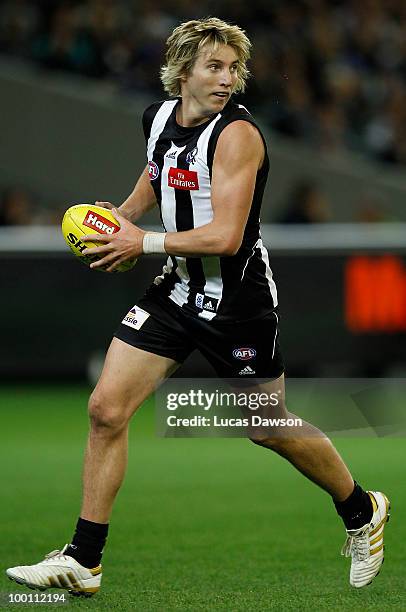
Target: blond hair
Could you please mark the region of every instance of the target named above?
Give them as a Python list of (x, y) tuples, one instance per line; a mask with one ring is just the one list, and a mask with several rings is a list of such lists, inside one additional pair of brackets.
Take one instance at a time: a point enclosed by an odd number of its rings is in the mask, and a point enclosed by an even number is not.
[(180, 78), (191, 71), (199, 53), (206, 44), (211, 44), (214, 52), (221, 45), (229, 45), (234, 49), (238, 57), (237, 74), (237, 81), (233, 93), (244, 92), (249, 73), (246, 63), (250, 56), (251, 43), (243, 30), (236, 25), (229, 24), (217, 18), (208, 18), (200, 20), (192, 20), (177, 26), (167, 40), (166, 63), (161, 69), (160, 76), (165, 91), (171, 96), (179, 96), (181, 92)]

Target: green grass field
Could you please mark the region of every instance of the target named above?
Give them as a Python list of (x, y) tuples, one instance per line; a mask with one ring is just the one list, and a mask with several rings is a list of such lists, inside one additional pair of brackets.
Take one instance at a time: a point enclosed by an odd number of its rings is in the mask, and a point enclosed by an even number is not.
[[(345, 538), (343, 529), (328, 496), (296, 472), (289, 464), (270, 452), (239, 439), (163, 439), (155, 437), (152, 405), (145, 404), (131, 424), (129, 471), (115, 507), (104, 562), (104, 574), (101, 592), (91, 599), (69, 599), (68, 609), (165, 611), (174, 610), (371, 610), (382, 611), (405, 610), (405, 584), (406, 498), (404, 474), (406, 455), (405, 440), (401, 438), (339, 439), (334, 442), (363, 486), (385, 490), (392, 502), (392, 517), (386, 532), (386, 561), (380, 575), (372, 585), (357, 592), (348, 585), (349, 560), (339, 556), (340, 548)], [(44, 554), (70, 540), (79, 509), (82, 454), (87, 431), (86, 403), (88, 392), (86, 387), (9, 387), (0, 390), (2, 487), (0, 559), (2, 567), (39, 561)], [(3, 573), (0, 592), (34, 592), (9, 581)], [(16, 611), (29, 606), (9, 606)]]

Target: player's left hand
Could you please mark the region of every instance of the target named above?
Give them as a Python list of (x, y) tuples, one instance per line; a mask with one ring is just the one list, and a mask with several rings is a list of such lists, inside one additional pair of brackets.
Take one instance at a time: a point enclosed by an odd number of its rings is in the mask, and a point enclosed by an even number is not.
[(96, 234), (86, 235), (80, 238), (84, 242), (88, 241), (100, 243), (101, 246), (88, 248), (83, 251), (83, 255), (97, 255), (100, 259), (92, 263), (90, 267), (96, 269), (108, 265), (106, 272), (114, 272), (118, 265), (126, 261), (132, 260), (140, 256), (143, 252), (143, 239), (145, 232), (138, 227), (134, 225), (118, 212), (117, 208), (113, 208), (111, 212), (118, 222), (120, 226), (120, 230), (113, 234)]

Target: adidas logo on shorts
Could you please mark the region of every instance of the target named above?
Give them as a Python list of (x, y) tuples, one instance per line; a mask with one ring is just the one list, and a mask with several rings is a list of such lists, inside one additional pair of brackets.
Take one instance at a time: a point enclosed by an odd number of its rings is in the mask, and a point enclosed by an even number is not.
[(255, 374), (255, 372), (250, 366), (246, 366), (246, 367), (242, 369), (239, 373), (239, 375), (251, 375)]
[(209, 311), (212, 312), (216, 312), (218, 304), (218, 300), (215, 298), (210, 297), (203, 295), (205, 294), (197, 293), (195, 297), (195, 303), (197, 307), (203, 310)]

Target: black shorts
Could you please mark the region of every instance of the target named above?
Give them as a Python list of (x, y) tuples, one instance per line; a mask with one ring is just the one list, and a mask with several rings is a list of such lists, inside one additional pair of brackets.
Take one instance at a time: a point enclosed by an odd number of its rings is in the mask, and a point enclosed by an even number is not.
[(115, 333), (115, 337), (142, 350), (169, 358), (181, 364), (195, 348), (200, 351), (221, 378), (246, 379), (252, 378), (267, 379), (277, 379), (283, 372), (284, 368), (279, 343), (278, 314), (276, 308), (263, 318), (234, 323), (204, 320), (186, 313), (169, 299), (164, 297), (147, 295), (140, 299), (137, 303), (126, 315)]

